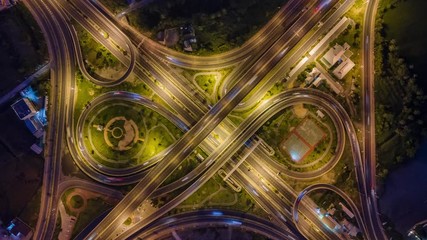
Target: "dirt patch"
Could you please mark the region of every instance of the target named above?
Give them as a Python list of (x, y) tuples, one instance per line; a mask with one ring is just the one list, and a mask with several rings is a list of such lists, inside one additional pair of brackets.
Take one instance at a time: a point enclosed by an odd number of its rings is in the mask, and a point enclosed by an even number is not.
[(302, 119), (303, 118), (307, 115), (308, 110), (305, 108), (304, 108), (303, 104), (296, 104), (293, 109), (294, 113), (297, 117)]

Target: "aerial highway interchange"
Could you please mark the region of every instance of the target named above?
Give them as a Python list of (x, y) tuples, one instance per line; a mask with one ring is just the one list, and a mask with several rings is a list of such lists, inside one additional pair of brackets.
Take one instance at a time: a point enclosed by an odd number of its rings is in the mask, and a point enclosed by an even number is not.
[[(341, 233), (329, 228), (318, 215), (315, 204), (306, 194), (319, 189), (333, 192), (345, 200), (356, 217), (357, 225), (364, 239), (386, 239), (379, 219), (376, 201), (375, 160), (375, 127), (373, 85), (373, 31), (378, 0), (367, 0), (363, 29), (362, 59), (363, 71), (363, 137), (361, 142), (351, 118), (342, 104), (329, 94), (310, 88), (296, 88), (290, 89), (264, 100), (265, 93), (279, 82), (287, 83), (286, 75), (340, 19), (353, 5), (356, 0), (290, 0), (253, 36), (239, 48), (213, 56), (200, 56), (184, 54), (168, 48), (138, 32), (117, 18), (96, 0), (45, 0), (35, 1), (23, 0), (44, 33), (48, 46), (51, 63), (52, 92), (40, 212), (33, 239), (53, 239), (58, 213), (58, 206), (62, 192), (71, 187), (81, 187), (122, 199), (95, 227), (85, 230), (85, 239), (126, 239), (149, 238), (154, 233), (170, 234), (171, 222), (180, 227), (225, 225), (240, 222), (242, 228), (276, 239), (345, 239)], [(159, 113), (182, 131), (183, 135), (163, 151), (137, 166), (120, 169), (110, 168), (97, 163), (84, 142), (85, 123), (98, 106), (116, 101), (126, 102), (143, 106)], [(319, 169), (307, 172), (290, 171), (271, 157), (267, 144), (255, 133), (272, 117), (283, 110), (301, 104), (307, 104), (322, 110), (331, 120), (335, 129), (336, 146), (333, 157)], [(199, 189), (222, 169), (255, 200), (258, 205), (268, 213), (271, 221), (229, 210), (196, 210), (172, 216), (166, 215)], [(86, 69), (74, 23), (78, 23), (126, 67), (123, 75), (115, 80), (91, 75)], [(296, 191), (280, 175), (299, 180), (314, 180), (330, 171), (340, 160), (347, 141), (350, 146), (360, 199), (353, 199), (331, 184), (314, 184), (301, 191)], [(133, 92), (114, 90), (101, 94), (88, 103), (76, 117), (77, 86), (76, 77), (77, 71), (94, 84), (107, 88), (117, 87), (132, 75), (142, 81), (161, 99), (164, 105)], [(234, 70), (226, 77), (219, 90), (221, 97), (213, 106), (205, 103), (203, 94), (187, 79), (173, 70), (172, 66), (207, 71), (233, 66)], [(166, 195), (179, 189), (179, 194), (153, 212), (147, 214), (123, 232), (118, 229), (134, 211), (152, 198)], [(64, 181), (61, 177), (62, 154), (66, 148), (81, 171), (95, 181)], [(199, 148), (207, 155), (194, 169), (174, 182), (162, 185), (177, 167)], [(106, 186), (122, 186), (135, 183), (135, 187), (123, 196)], [(250, 109), (250, 113), (239, 124), (231, 119), (231, 114)]]

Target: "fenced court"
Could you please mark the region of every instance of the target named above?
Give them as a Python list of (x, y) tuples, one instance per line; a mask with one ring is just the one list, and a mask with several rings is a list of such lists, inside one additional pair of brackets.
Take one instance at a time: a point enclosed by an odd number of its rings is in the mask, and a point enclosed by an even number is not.
[(280, 145), (280, 150), (284, 153), (289, 155), (293, 161), (298, 162), (302, 160), (307, 156), (314, 150), (316, 146), (326, 135), (324, 131), (311, 119), (305, 119), (304, 121), (292, 130), (288, 136), (284, 139)]

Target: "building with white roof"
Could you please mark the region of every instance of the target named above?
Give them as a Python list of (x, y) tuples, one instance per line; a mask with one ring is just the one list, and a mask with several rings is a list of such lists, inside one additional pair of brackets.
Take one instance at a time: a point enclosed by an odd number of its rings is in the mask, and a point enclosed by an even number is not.
[(346, 58), (348, 57), (345, 55), (346, 51), (350, 49), (350, 46), (346, 43), (345, 42), (343, 46), (342, 46), (338, 44), (335, 44), (335, 46), (329, 49), (326, 53), (321, 59), (324, 64), (329, 68), (339, 61), (343, 56)]
[(348, 59), (342, 62), (333, 72), (333, 73), (338, 79), (342, 79), (355, 65), (352, 60), (348, 58)]

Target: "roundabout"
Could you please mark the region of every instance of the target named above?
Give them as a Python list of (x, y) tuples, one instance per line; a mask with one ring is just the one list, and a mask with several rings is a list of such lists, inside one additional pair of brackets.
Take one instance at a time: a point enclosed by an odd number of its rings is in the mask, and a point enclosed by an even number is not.
[[(139, 114), (142, 110), (150, 114), (154, 114), (151, 110), (147, 110), (143, 107), (131, 102), (121, 101), (107, 101), (94, 107), (90, 111), (87, 117), (83, 122), (84, 145), (90, 154), (91, 158), (104, 166), (114, 168), (128, 168), (142, 163), (152, 155), (164, 149), (156, 148), (149, 153), (145, 151), (147, 147), (144, 140), (149, 130), (146, 126), (152, 122), (145, 118), (143, 114)], [(163, 143), (170, 146), (169, 142), (174, 140), (171, 136)]]
[(176, 126), (182, 124), (173, 113), (161, 106), (139, 95), (128, 92), (109, 92), (94, 99), (82, 113), (79, 118), (75, 127), (76, 141), (71, 147), (79, 157), (75, 160), (79, 167), (97, 180), (110, 181), (111, 184), (123, 182), (129, 184), (130, 179), (137, 179), (142, 176), (135, 176), (159, 161), (169, 150), (171, 145), (182, 135), (182, 130)]
[(139, 140), (143, 141), (145, 139), (140, 139), (138, 136), (138, 127), (133, 120), (129, 120), (124, 117), (115, 117), (108, 122), (103, 131), (104, 135), (104, 139), (107, 145), (114, 150), (119, 151), (125, 151), (131, 149), (134, 144)]

